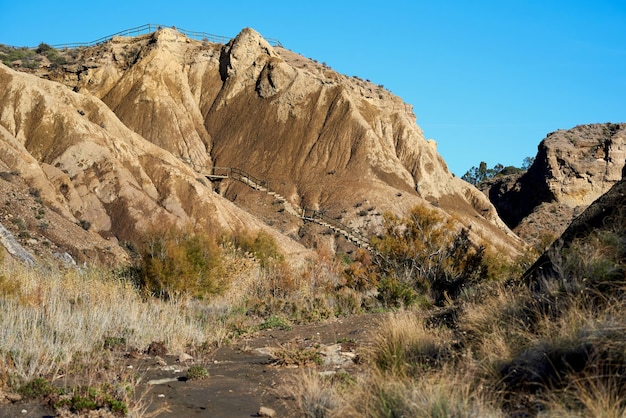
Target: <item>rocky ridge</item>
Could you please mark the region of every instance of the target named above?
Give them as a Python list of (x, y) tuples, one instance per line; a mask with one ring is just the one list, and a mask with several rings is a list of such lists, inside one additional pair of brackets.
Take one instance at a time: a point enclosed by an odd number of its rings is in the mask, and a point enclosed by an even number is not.
[(426, 141), (409, 106), (383, 88), (354, 77), (348, 77), (281, 47), (271, 47), (255, 30), (245, 29), (227, 45), (194, 41), (167, 27), (152, 34), (130, 38), (120, 37), (91, 48), (81, 49), (74, 63), (55, 68), (41, 68), (31, 75), (0, 66), (0, 138), (4, 150), (0, 160), (8, 172), (17, 171), (28, 187), (38, 190), (45, 203), (72, 223), (88, 222), (91, 232), (115, 244), (133, 240), (153, 224), (191, 224), (204, 229), (269, 230), (289, 256), (310, 254), (296, 239), (310, 246), (325, 246), (335, 252), (340, 240), (333, 235), (323, 235), (297, 218), (284, 219), (286, 214), (277, 215), (271, 199), (240, 183), (226, 180), (211, 183), (203, 175), (203, 169), (210, 166), (240, 167), (264, 179), (293, 206), (323, 210), (365, 234), (375, 232), (385, 210), (400, 214), (417, 205), (427, 205), (471, 227), (476, 241), (487, 241), (511, 255), (521, 243), (499, 219), (493, 206), (478, 190), (450, 174), (433, 141)]
[(496, 178), (481, 187), (497, 209), (502, 219), (521, 237), (531, 243), (538, 243), (551, 240), (563, 233), (572, 220), (624, 177), (626, 168), (626, 124), (603, 123), (599, 124), (580, 125), (568, 130), (560, 130), (551, 133), (538, 145), (538, 151), (533, 164), (526, 173)]

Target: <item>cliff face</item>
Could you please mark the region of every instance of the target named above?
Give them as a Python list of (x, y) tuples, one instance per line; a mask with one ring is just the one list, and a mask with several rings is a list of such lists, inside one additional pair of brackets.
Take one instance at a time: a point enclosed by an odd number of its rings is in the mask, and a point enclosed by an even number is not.
[[(0, 64), (0, 141), (2, 149), (0, 164), (3, 174), (14, 173), (20, 178), (13, 184), (23, 184), (44, 201), (46, 205), (71, 223), (90, 225), (92, 242), (109, 239), (108, 247), (115, 246), (118, 242), (135, 240), (150, 227), (164, 224), (183, 225), (192, 224), (208, 229), (270, 229), (256, 219), (217, 195), (199, 179), (197, 174), (171, 153), (146, 140), (126, 127), (104, 103), (89, 94), (74, 93), (65, 86), (30, 75), (16, 72)], [(286, 253), (305, 253), (305, 248), (279, 235)], [(76, 257), (78, 248), (86, 242), (63, 242), (63, 246)]]
[[(53, 71), (39, 70), (40, 78), (0, 67), (0, 135), (8, 150), (1, 158), (9, 169), (18, 169), (32, 186), (41, 189), (45, 199), (69, 220), (87, 219), (99, 235), (122, 240), (131, 239), (153, 222), (189, 223), (222, 228), (267, 228), (257, 192), (228, 180), (213, 184), (198, 181), (207, 166), (239, 167), (265, 180), (294, 206), (322, 209), (365, 234), (375, 231), (386, 209), (399, 214), (418, 204), (433, 206), (471, 227), (476, 240), (486, 240), (512, 254), (520, 243), (499, 218), (486, 196), (450, 173), (432, 141), (426, 141), (409, 106), (383, 88), (357, 78), (345, 76), (283, 48), (273, 48), (256, 32), (247, 28), (226, 45), (193, 41), (170, 29), (161, 29), (153, 34), (131, 38), (119, 38), (79, 52), (75, 63)], [(294, 252), (303, 250), (285, 236), (302, 237), (302, 221), (291, 219), (278, 236)], [(228, 202), (235, 200), (246, 212)]]
[(562, 271), (562, 267), (553, 255), (566, 253), (576, 239), (586, 239), (592, 234), (601, 231), (612, 231), (623, 240), (626, 230), (624, 226), (624, 209), (626, 205), (626, 180), (621, 180), (616, 182), (608, 191), (593, 202), (567, 226), (557, 241), (552, 244), (523, 275), (523, 280), (539, 289), (544, 286), (547, 280), (558, 278)]
[(541, 239), (541, 235), (547, 233), (554, 237), (559, 236), (576, 216), (623, 178), (626, 162), (626, 124), (605, 124), (581, 125), (569, 130), (561, 130), (551, 133), (540, 143), (534, 163), (524, 175), (498, 179), (489, 185), (487, 192), (503, 220), (523, 238), (531, 242)]

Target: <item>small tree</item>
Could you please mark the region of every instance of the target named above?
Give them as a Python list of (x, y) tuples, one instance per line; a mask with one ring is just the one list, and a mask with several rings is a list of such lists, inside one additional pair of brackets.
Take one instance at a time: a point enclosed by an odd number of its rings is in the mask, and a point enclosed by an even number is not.
[(185, 293), (198, 297), (202, 297), (222, 291), (225, 285), (222, 281), (223, 274), (221, 252), (217, 242), (206, 234), (172, 228), (161, 232), (151, 232), (147, 238), (142, 251), (141, 282), (145, 289), (156, 295), (167, 297)]
[(523, 163), (521, 169), (525, 171), (526, 171), (531, 167), (535, 160), (535, 157), (531, 157), (529, 156), (524, 158)]
[(407, 217), (401, 218), (388, 213), (384, 214), (384, 233), (372, 242), (379, 254), (378, 262), (379, 274), (386, 279), (386, 284), (402, 285), (399, 289), (404, 291), (405, 284), (417, 292), (429, 294), (437, 304), (442, 304), (447, 300), (455, 298), (463, 287), (487, 277), (487, 267), (483, 262), (484, 248), (475, 246), (469, 238), (469, 229), (459, 228), (454, 221), (445, 218), (437, 212), (421, 206), (412, 209)]

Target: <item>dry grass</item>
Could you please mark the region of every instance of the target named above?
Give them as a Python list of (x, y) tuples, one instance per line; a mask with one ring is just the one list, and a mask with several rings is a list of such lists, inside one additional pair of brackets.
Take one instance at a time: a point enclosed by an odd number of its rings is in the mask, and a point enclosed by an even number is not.
[(1, 267), (0, 275), (6, 278), (0, 303), (0, 345), (2, 352), (0, 363), (2, 369), (23, 379), (52, 374), (61, 367), (68, 364), (80, 353), (89, 353), (102, 347), (106, 337), (122, 338), (128, 346), (143, 349), (152, 341), (163, 341), (170, 351), (180, 351), (188, 347), (220, 341), (222, 331), (217, 323), (212, 325), (213, 332), (208, 333), (206, 325), (198, 319), (191, 300), (183, 299), (166, 302), (155, 299), (145, 300), (129, 282), (102, 271), (94, 269), (83, 271), (72, 270), (68, 271), (30, 269), (13, 264), (6, 264)]
[[(134, 394), (141, 377), (141, 371), (126, 368), (106, 345), (120, 345), (122, 349), (144, 351), (152, 341), (163, 342), (169, 352), (176, 353), (208, 346), (218, 346), (231, 337), (227, 318), (233, 307), (231, 302), (240, 296), (226, 294), (210, 302), (183, 297), (166, 300), (147, 297), (125, 278), (110, 272), (94, 269), (60, 271), (48, 268), (31, 269), (15, 263), (0, 264), (0, 374), (0, 388), (17, 391), (34, 380), (56, 381), (55, 386), (63, 388), (63, 395), (55, 395), (59, 404), (83, 399), (87, 405), (93, 401), (89, 396), (103, 388), (110, 392), (101, 394), (127, 410), (128, 416), (144, 416), (148, 405), (145, 396), (137, 398)], [(106, 415), (106, 406), (97, 413)], [(57, 412), (64, 413), (64, 407), (60, 406)]]
[(573, 382), (572, 386), (567, 390), (550, 393), (547, 397), (546, 410), (537, 415), (542, 418), (560, 417), (611, 418), (622, 418), (626, 416), (626, 403), (623, 393), (622, 385), (617, 378), (602, 379), (597, 376), (588, 375), (580, 378)]
[[(578, 238), (555, 259), (560, 275), (555, 279), (545, 279), (539, 286), (503, 285), (497, 282), (484, 283), (473, 290), (469, 290), (445, 311), (453, 316), (445, 321), (431, 321), (438, 313), (431, 310), (418, 312), (402, 311), (391, 313), (382, 320), (370, 350), (364, 357), (365, 367), (357, 377), (357, 384), (348, 386), (313, 375), (300, 379), (292, 393), (303, 416), (381, 417), (409, 416), (420, 417), (498, 417), (502, 416), (581, 417), (626, 417), (626, 278), (624, 274), (625, 242), (614, 232), (593, 231), (588, 238)], [(314, 392), (316, 402), (302, 402)]]
[[(117, 361), (120, 354), (116, 349), (144, 351), (153, 341), (162, 342), (170, 353), (188, 352), (221, 345), (238, 334), (250, 332), (269, 322), (278, 313), (286, 313), (283, 318), (311, 320), (324, 315), (333, 315), (332, 292), (340, 279), (338, 263), (316, 263), (297, 273), (285, 265), (267, 260), (264, 266), (256, 259), (241, 253), (237, 248), (224, 246), (221, 255), (227, 283), (223, 292), (208, 299), (196, 299), (183, 293), (167, 298), (152, 297), (136, 287), (135, 278), (94, 268), (63, 270), (48, 267), (30, 268), (11, 262), (0, 263), (0, 388), (16, 391), (36, 379), (55, 381), (55, 385), (65, 387), (64, 397), (96, 392), (103, 383), (114, 392), (120, 391), (127, 395), (115, 399), (127, 406), (130, 416), (141, 416), (146, 408), (145, 401), (125, 396), (133, 393), (140, 379), (139, 370), (130, 372)], [(314, 364), (320, 360), (314, 349), (304, 350), (286, 345), (278, 355), (284, 364)], [(265, 302), (269, 309), (256, 317), (251, 307), (251, 295)], [(237, 324), (243, 317), (247, 322), (238, 329)]]
[(285, 344), (281, 344), (272, 350), (272, 359), (275, 364), (283, 366), (294, 366), (301, 367), (310, 365), (321, 364), (322, 362), (322, 358), (315, 347), (303, 347), (294, 342), (288, 342)]
[(375, 338), (371, 355), (373, 363), (383, 372), (398, 376), (411, 376), (438, 366), (444, 361), (447, 354), (451, 336), (450, 332), (440, 329), (428, 329), (424, 326), (423, 319), (414, 312), (406, 311), (401, 311), (396, 313), (389, 314), (380, 324), (380, 332)]
[(521, 346), (527, 338), (524, 323), (521, 319), (523, 315), (520, 296), (495, 283), (494, 288), (489, 296), (465, 304), (463, 309), (462, 318), (459, 322), (460, 330), (471, 344), (475, 356), (491, 362), (496, 360), (509, 358), (512, 354), (512, 348)]
[(310, 418), (322, 418), (338, 416), (337, 412), (341, 402), (338, 394), (330, 379), (321, 376), (314, 370), (306, 369), (297, 374), (291, 376), (285, 380), (279, 391), (282, 395), (286, 395), (287, 399), (294, 400), (299, 416)]
[(469, 367), (456, 368), (449, 353), (453, 333), (448, 330), (429, 329), (424, 326), (422, 315), (415, 312), (402, 311), (388, 315), (380, 324), (380, 331), (366, 357), (364, 370), (355, 380), (325, 377), (310, 369), (290, 378), (282, 390), (296, 403), (300, 415), (310, 417), (398, 417), (402, 416), (423, 417), (498, 417), (505, 416), (497, 407), (492, 394), (485, 391), (474, 376), (467, 374)]
[[(564, 247), (553, 247), (551, 259), (558, 277), (542, 277), (528, 286), (504, 277), (489, 277), (493, 280), (464, 288), (457, 299), (448, 301), (447, 307), (416, 312), (402, 311), (391, 313), (383, 320), (368, 352), (363, 354), (363, 368), (352, 378), (357, 384), (345, 384), (345, 380), (324, 378), (310, 371), (290, 383), (290, 395), (303, 416), (389, 417), (398, 416), (433, 417), (566, 416), (579, 417), (625, 417), (626, 412), (626, 247), (622, 220), (606, 222), (605, 228), (591, 231), (587, 236), (578, 236)], [(514, 270), (499, 266), (498, 273), (510, 275)]]
[[(303, 417), (372, 417), (389, 416), (442, 417), (559, 416), (624, 417), (626, 410), (626, 247), (619, 221), (605, 230), (595, 230), (585, 237), (578, 237), (566, 246), (553, 248), (552, 259), (557, 277), (541, 277), (532, 283), (506, 282), (504, 277), (464, 287), (457, 298), (448, 300), (446, 306), (415, 311), (402, 310), (388, 314), (378, 325), (379, 332), (360, 355), (359, 371), (347, 378), (321, 376), (316, 371), (318, 355), (315, 349), (291, 344), (280, 345), (274, 356), (277, 363), (287, 366), (306, 366), (306, 370), (290, 377), (280, 389)], [(83, 374), (89, 381), (108, 369), (114, 374), (107, 379), (133, 387), (134, 378), (116, 372), (103, 347), (106, 338), (143, 349), (152, 341), (162, 341), (173, 351), (208, 345), (218, 345), (235, 335), (266, 327), (276, 328), (364, 310), (366, 295), (347, 285), (342, 264), (329, 258), (295, 272), (282, 261), (269, 258), (263, 263), (233, 247), (223, 246), (222, 256), (229, 285), (222, 293), (207, 300), (145, 298), (128, 280), (94, 269), (82, 271), (33, 270), (6, 263), (0, 270), (0, 377), (16, 376), (23, 381), (39, 375), (52, 375), (57, 372)]]
[(354, 386), (339, 416), (362, 417), (466, 417), (501, 417), (505, 415), (495, 407), (491, 405), (480, 387), (472, 386), (472, 379), (467, 376), (446, 369), (433, 373), (428, 373), (417, 379), (397, 378), (385, 374), (375, 373), (366, 377), (363, 381)]

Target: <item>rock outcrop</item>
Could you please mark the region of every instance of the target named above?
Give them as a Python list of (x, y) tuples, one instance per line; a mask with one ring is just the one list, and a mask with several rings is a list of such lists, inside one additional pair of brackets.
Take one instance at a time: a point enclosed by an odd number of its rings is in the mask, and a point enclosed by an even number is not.
[(18, 173), (29, 189), (34, 190), (49, 207), (74, 224), (88, 224), (90, 230), (100, 238), (110, 239), (112, 246), (123, 241), (135, 241), (148, 229), (156, 225), (191, 225), (210, 230), (267, 230), (276, 236), (286, 254), (307, 253), (305, 248), (272, 230), (260, 221), (214, 193), (193, 170), (170, 152), (148, 141), (125, 126), (104, 103), (91, 95), (73, 92), (65, 86), (23, 73), (18, 73), (0, 64), (0, 140), (3, 151), (0, 160), (6, 171)]
[[(39, 69), (39, 78), (0, 67), (0, 138), (9, 150), (0, 157), (9, 168), (19, 170), (30, 185), (42, 190), (42, 197), (68, 219), (88, 221), (99, 235), (121, 241), (133, 239), (152, 223), (187, 223), (206, 228), (268, 228), (281, 237), (283, 246), (296, 254), (304, 249), (287, 237), (317, 245), (300, 219), (292, 219), (279, 229), (260, 209), (265, 204), (255, 190), (227, 179), (211, 185), (202, 175), (208, 166), (239, 167), (269, 182), (273, 190), (286, 198), (295, 207), (322, 210), (366, 234), (376, 232), (385, 210), (400, 214), (417, 205), (427, 205), (457, 219), (471, 229), (475, 240), (491, 244), (512, 255), (521, 244), (518, 238), (506, 227), (487, 198), (475, 188), (450, 174), (433, 141), (426, 141), (409, 106), (381, 86), (353, 77), (347, 77), (281, 47), (272, 48), (255, 30), (245, 29), (226, 45), (191, 40), (167, 27), (148, 35), (129, 38), (117, 37), (106, 43), (79, 51), (75, 62), (56, 69)], [(335, 246), (333, 235), (326, 237), (326, 245)], [(230, 203), (234, 201), (245, 211)]]
[(570, 248), (575, 239), (587, 238), (592, 232), (601, 231), (608, 228), (620, 231), (623, 239), (624, 231), (624, 209), (626, 205), (626, 180), (619, 180), (610, 189), (591, 204), (578, 216), (574, 219), (547, 251), (545, 251), (524, 275), (523, 279), (529, 284), (541, 285), (543, 281), (558, 278), (562, 266), (555, 265), (554, 255), (563, 253), (566, 249)]
[(569, 130), (561, 130), (551, 133), (540, 143), (535, 161), (526, 173), (496, 179), (488, 184), (485, 190), (503, 220), (521, 237), (532, 243), (559, 236), (576, 216), (623, 178), (626, 165), (626, 124), (605, 123), (601, 124), (581, 125)]
[(21, 245), (9, 231), (0, 223), (0, 242), (4, 247), (8, 253), (18, 260), (28, 265), (33, 265), (36, 263), (35, 259), (29, 252), (24, 249)]

